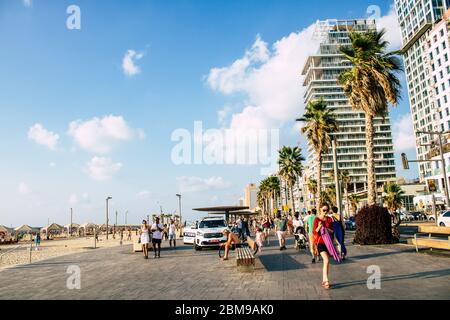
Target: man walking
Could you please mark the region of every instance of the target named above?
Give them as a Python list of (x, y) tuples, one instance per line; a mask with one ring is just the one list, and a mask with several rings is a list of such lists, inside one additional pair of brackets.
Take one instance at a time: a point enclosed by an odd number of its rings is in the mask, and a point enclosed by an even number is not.
[(278, 237), (280, 249), (280, 251), (285, 250), (286, 250), (285, 242), (285, 238), (287, 229), (287, 219), (279, 213), (278, 212), (276, 223), (276, 232)]
[(172, 247), (172, 240), (173, 242), (173, 247), (176, 248), (176, 231), (175, 224), (173, 219), (171, 219), (168, 228), (168, 234), (170, 247)]
[[(155, 223), (153, 223), (151, 228), (152, 234), (152, 242), (154, 254), (154, 258), (160, 258), (161, 244), (163, 226), (160, 222), (159, 217), (155, 217)], [(158, 247), (158, 250), (156, 250), (156, 247)]]
[(309, 238), (310, 250), (312, 257), (312, 263), (315, 263), (316, 261), (315, 249), (316, 245), (314, 239), (313, 228), (314, 230), (314, 220), (316, 216), (317, 211), (314, 207), (311, 211), (308, 211), (309, 214), (305, 217), (305, 225)]

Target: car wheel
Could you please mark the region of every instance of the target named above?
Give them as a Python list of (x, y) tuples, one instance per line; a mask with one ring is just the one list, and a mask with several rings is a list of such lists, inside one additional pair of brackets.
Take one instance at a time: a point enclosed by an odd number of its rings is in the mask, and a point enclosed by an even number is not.
[(438, 224), (442, 227), (446, 227), (445, 226), (444, 222), (440, 222), (440, 224)]
[(436, 220), (432, 217), (428, 219), (431, 221), (435, 221)]
[(196, 244), (194, 242), (194, 250), (197, 251), (201, 251), (202, 248)]

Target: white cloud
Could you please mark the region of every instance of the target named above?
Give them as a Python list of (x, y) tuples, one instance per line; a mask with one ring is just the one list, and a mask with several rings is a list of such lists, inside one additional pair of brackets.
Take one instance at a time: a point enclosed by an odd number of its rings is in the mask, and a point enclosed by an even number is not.
[(125, 54), (122, 61), (122, 68), (125, 75), (129, 76), (133, 76), (140, 73), (141, 71), (140, 67), (136, 65), (137, 61), (143, 58), (144, 54), (131, 49), (129, 49)]
[(237, 91), (245, 91), (245, 85), (251, 72), (255, 70), (258, 64), (266, 62), (269, 58), (269, 51), (267, 47), (267, 43), (263, 41), (258, 34), (257, 37), (251, 49), (247, 50), (242, 58), (238, 59), (229, 66), (220, 68), (212, 68), (207, 78), (207, 81), (211, 88), (226, 94), (230, 94)]
[(405, 152), (410, 150), (414, 150), (416, 146), (415, 142), (415, 138), (413, 126), (413, 122), (410, 113), (405, 113), (407, 114), (402, 115), (398, 121), (395, 121), (393, 126), (394, 146), (396, 152)]
[(31, 190), (27, 183), (21, 182), (18, 187), (18, 192), (23, 195), (25, 195), (31, 193)]
[(144, 190), (142, 191), (141, 191), (136, 194), (136, 198), (141, 200), (145, 199), (149, 199), (151, 197), (152, 193), (150, 191)]
[(221, 177), (212, 177), (205, 179), (198, 177), (192, 176), (190, 177), (184, 176), (176, 178), (180, 192), (194, 192), (210, 190), (215, 189), (225, 189), (231, 186), (230, 182), (226, 181)]
[(50, 162), (49, 165), (51, 168), (56, 167), (56, 163), (54, 162)]
[(50, 149), (52, 150), (56, 150), (57, 144), (59, 139), (59, 135), (45, 129), (42, 124), (37, 123), (28, 129), (28, 137), (31, 141), (32, 140), (38, 144), (46, 146)]
[(78, 198), (77, 194), (74, 193), (70, 195), (69, 200), (70, 201), (68, 201), (70, 205), (76, 205), (78, 202)]
[(99, 181), (103, 181), (110, 180), (113, 176), (115, 174), (124, 166), (120, 163), (114, 163), (111, 158), (98, 157), (94, 157), (86, 164), (86, 170), (89, 176), (93, 179)]
[[(303, 79), (301, 72), (308, 56), (317, 52), (319, 47), (319, 39), (313, 36), (317, 24), (313, 24), (300, 31), (294, 32), (280, 39), (270, 46), (258, 36), (250, 49), (228, 66), (224, 67), (216, 67), (211, 69), (207, 78), (207, 83), (212, 90), (220, 92), (226, 95), (230, 95), (241, 92), (244, 96), (241, 110), (229, 116), (229, 128), (234, 129), (249, 129), (278, 128), (287, 122), (292, 123), (296, 117), (300, 116), (304, 110), (303, 96), (306, 89), (302, 86)], [(391, 42), (390, 49), (398, 49), (400, 45), (400, 34), (394, 7), (392, 7), (387, 15), (378, 19), (379, 28), (387, 28), (386, 39)], [(221, 125), (227, 114), (225, 109), (218, 112), (218, 120)]]
[(213, 89), (227, 95), (239, 92), (244, 93), (244, 108), (231, 116), (229, 125), (231, 129), (238, 129), (249, 128), (258, 129), (274, 127), (278, 127), (286, 121), (291, 121), (300, 115), (304, 109), (302, 100), (304, 89), (301, 84), (301, 71), (307, 57), (318, 50), (318, 40), (312, 39), (316, 25), (312, 25), (301, 31), (292, 33), (275, 42), (270, 49), (267, 44), (258, 36), (250, 50), (246, 51), (243, 57), (238, 59), (227, 67), (211, 69), (207, 81), (208, 85)]
[(24, 6), (29, 8), (30, 7), (32, 6), (32, 0), (22, 0), (22, 2)]
[(88, 204), (92, 201), (90, 201), (90, 197), (88, 193), (84, 193), (79, 196), (78, 194), (74, 193), (72, 193), (69, 197), (68, 203), (72, 206), (74, 206), (80, 204)]
[(397, 16), (394, 5), (392, 5), (387, 15), (383, 16), (376, 20), (377, 27), (380, 31), (383, 27), (386, 31), (385, 39), (390, 43), (388, 50), (391, 51), (397, 50), (401, 48), (402, 42), (401, 38), (400, 27), (398, 23)]
[(102, 117), (101, 119), (96, 117), (90, 120), (84, 122), (80, 120), (74, 121), (70, 123), (68, 133), (82, 149), (95, 153), (102, 154), (110, 153), (114, 147), (118, 143), (132, 140), (136, 138), (143, 139), (145, 136), (144, 132), (140, 129), (134, 129), (129, 126), (122, 116), (116, 116), (110, 115)]

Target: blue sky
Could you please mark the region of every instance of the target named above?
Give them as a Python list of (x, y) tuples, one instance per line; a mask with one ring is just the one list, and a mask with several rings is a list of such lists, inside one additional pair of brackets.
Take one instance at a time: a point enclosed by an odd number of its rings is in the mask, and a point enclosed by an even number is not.
[[(261, 181), (260, 165), (174, 165), (170, 154), (176, 143), (170, 139), (173, 131), (182, 128), (193, 131), (194, 121), (202, 121), (204, 128), (236, 128), (254, 120), (255, 127), (281, 128), (281, 144), (304, 144), (292, 121), (302, 110), (300, 73), (302, 58), (312, 47), (307, 39), (312, 24), (318, 19), (367, 17), (367, 8), (375, 3), (381, 10), (381, 22), (390, 28), (388, 36), (398, 42), (392, 23), (391, 1), (318, 1), (314, 2), (254, 0), (203, 1), (183, 0), (162, 1), (143, 0), (127, 1), (97, 0), (93, 1), (1, 0), (0, 5), (0, 88), (0, 156), (1, 183), (0, 224), (16, 226), (25, 223), (38, 226), (46, 225), (47, 219), (62, 224), (68, 223), (70, 207), (74, 207), (75, 219), (78, 223), (90, 221), (99, 223), (104, 221), (104, 200), (107, 195), (112, 195), (111, 211), (118, 210), (121, 221), (125, 210), (129, 211), (129, 222), (137, 223), (148, 214), (158, 211), (161, 204), (165, 211), (172, 212), (178, 208), (175, 193), (182, 191), (184, 214), (188, 219), (199, 218), (190, 209), (198, 206), (236, 203), (247, 183)], [(408, 136), (408, 99), (405, 91), (403, 101), (391, 114), (401, 140)], [(67, 7), (74, 4), (81, 9), (81, 30), (70, 30), (66, 27)], [(414, 168), (408, 172), (399, 171), (399, 175), (411, 178), (418, 174)], [(405, 151), (414, 158), (414, 150), (409, 146)], [(215, 67), (218, 77), (212, 77)]]

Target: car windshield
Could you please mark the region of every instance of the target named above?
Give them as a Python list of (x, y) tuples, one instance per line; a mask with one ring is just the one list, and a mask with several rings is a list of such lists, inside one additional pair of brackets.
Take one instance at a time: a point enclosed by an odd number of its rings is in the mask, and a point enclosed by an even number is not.
[(205, 221), (201, 221), (199, 225), (199, 228), (213, 228), (226, 227), (226, 224), (224, 220), (203, 220)]

